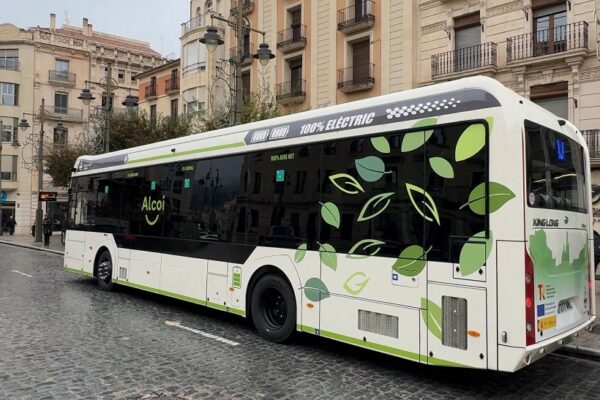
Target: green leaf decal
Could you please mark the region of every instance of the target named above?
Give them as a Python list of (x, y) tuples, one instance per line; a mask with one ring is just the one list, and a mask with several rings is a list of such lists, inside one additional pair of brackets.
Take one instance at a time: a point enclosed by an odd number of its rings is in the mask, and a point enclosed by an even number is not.
[(373, 156), (370, 156), (355, 160), (355, 165), (358, 172), (361, 178), (367, 182), (374, 182), (380, 179), (385, 172), (385, 166), (383, 161), (379, 157)]
[(296, 263), (300, 263), (304, 258), (306, 254), (307, 248), (307, 244), (305, 243), (303, 244), (301, 244), (297, 249), (294, 256), (294, 260)]
[(390, 146), (388, 140), (384, 137), (375, 137), (370, 139), (373, 146), (378, 152), (387, 154), (390, 153)]
[[(346, 257), (353, 259), (360, 259), (375, 255), (381, 250), (381, 246), (385, 244), (385, 242), (373, 239), (365, 239), (356, 243), (349, 251)], [(367, 252), (369, 254), (363, 254)]]
[(329, 176), (329, 180), (339, 189), (343, 192), (349, 194), (357, 194), (360, 192), (364, 192), (364, 190), (360, 183), (352, 176), (348, 174), (344, 173), (341, 173)]
[[(408, 152), (416, 149), (420, 147), (430, 138), (433, 133), (433, 130), (426, 130), (422, 131), (410, 132), (404, 135), (401, 147), (401, 152)], [(414, 124), (412, 128), (417, 128), (435, 125), (437, 122), (437, 118), (427, 118), (419, 121)]]
[(429, 163), (432, 169), (435, 173), (441, 177), (448, 179), (454, 178), (454, 171), (452, 165), (445, 159), (441, 157), (433, 157), (429, 159)]
[(425, 253), (422, 247), (417, 245), (411, 245), (404, 249), (394, 264), (392, 268), (394, 271), (404, 276), (413, 277), (419, 274), (424, 268), (426, 264)]
[(479, 270), (485, 263), (490, 254), (493, 242), (492, 232), (490, 231), (489, 238), (485, 239), (485, 230), (474, 235), (466, 241), (461, 250), (459, 258), (460, 270), (462, 276), (467, 276)]
[(358, 217), (357, 221), (359, 222), (368, 220), (373, 218), (380, 214), (387, 208), (391, 201), (390, 197), (396, 193), (393, 192), (389, 192), (385, 193), (382, 193), (372, 197), (366, 202), (361, 211)]
[(425, 298), (421, 298), (421, 315), (423, 320), (427, 326), (429, 331), (436, 337), (440, 340), (442, 340), (442, 312), (440, 306), (432, 302)]
[(481, 150), (485, 145), (486, 140), (485, 127), (482, 123), (472, 124), (465, 129), (458, 140), (455, 151), (455, 160), (458, 162), (465, 160), (473, 156)]
[(334, 227), (339, 229), (340, 223), (340, 213), (338, 208), (335, 204), (330, 202), (321, 203), (321, 215), (324, 221), (328, 224)]
[[(515, 194), (507, 187), (499, 183), (489, 181), (489, 212), (491, 213), (496, 211), (511, 199), (515, 198)], [(468, 198), (468, 202), (462, 205), (459, 209), (461, 209), (467, 206), (476, 214), (481, 215), (485, 215), (486, 212), (485, 207), (485, 183), (481, 183), (472, 190)]]
[[(429, 194), (423, 189), (415, 185), (406, 182), (406, 188), (410, 199), (414, 207), (421, 216), (428, 221), (433, 221), (434, 219), (439, 226), (440, 224), (439, 215), (436, 204)], [(414, 198), (413, 194), (414, 192), (419, 193), (423, 195), (425, 199), (422, 203), (426, 210), (421, 210)], [(427, 211), (427, 214), (424, 212)]]
[(318, 302), (330, 296), (329, 290), (322, 280), (316, 277), (314, 277), (307, 280), (304, 286), (304, 292), (307, 299), (314, 302)]
[(325, 243), (320, 245), (319, 252), (321, 262), (328, 267), (335, 271), (337, 268), (337, 255), (334, 247), (329, 244)]
[(344, 290), (352, 295), (356, 295), (360, 293), (365, 287), (369, 281), (367, 275), (362, 272), (356, 272), (347, 279), (343, 285)]

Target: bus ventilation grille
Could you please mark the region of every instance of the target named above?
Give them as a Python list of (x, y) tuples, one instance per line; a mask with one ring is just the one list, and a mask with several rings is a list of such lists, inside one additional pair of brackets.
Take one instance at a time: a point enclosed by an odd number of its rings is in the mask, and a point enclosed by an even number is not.
[(127, 279), (127, 269), (122, 267), (120, 267), (119, 270), (119, 279)]
[(448, 296), (442, 296), (442, 312), (443, 316), (442, 325), (442, 344), (446, 346), (466, 350), (467, 348), (467, 300), (463, 298), (452, 297)]
[(364, 310), (358, 310), (358, 329), (360, 330), (395, 338), (398, 338), (398, 317)]

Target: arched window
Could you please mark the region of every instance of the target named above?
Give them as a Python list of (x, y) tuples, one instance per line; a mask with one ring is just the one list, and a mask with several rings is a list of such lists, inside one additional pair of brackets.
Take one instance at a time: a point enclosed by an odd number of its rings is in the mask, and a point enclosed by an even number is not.
[(196, 17), (202, 16), (201, 15), (201, 7), (197, 7), (196, 10)]
[(68, 135), (68, 129), (61, 124), (59, 123), (58, 125), (54, 127), (53, 134), (53, 140), (54, 146), (65, 146), (67, 145)]
[(211, 0), (207, 0), (205, 3), (205, 13), (213, 12), (213, 1)]

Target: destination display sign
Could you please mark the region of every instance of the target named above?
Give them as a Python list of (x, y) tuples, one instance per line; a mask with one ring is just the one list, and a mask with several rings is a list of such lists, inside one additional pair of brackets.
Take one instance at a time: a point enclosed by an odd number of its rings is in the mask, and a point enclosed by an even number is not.
[(57, 192), (45, 192), (43, 191), (39, 193), (38, 200), (41, 201), (57, 201)]

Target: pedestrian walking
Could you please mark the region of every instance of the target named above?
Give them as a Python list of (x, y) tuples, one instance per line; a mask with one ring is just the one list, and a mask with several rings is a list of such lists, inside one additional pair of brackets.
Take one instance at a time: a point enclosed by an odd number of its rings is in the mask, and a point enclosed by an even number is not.
[(8, 221), (6, 222), (6, 226), (11, 236), (14, 234), (15, 228), (15, 227), (17, 224), (13, 216), (10, 216)]
[(42, 223), (42, 231), (44, 238), (44, 246), (49, 246), (50, 242), (50, 236), (52, 236), (52, 222), (50, 218), (46, 215), (43, 220)]

